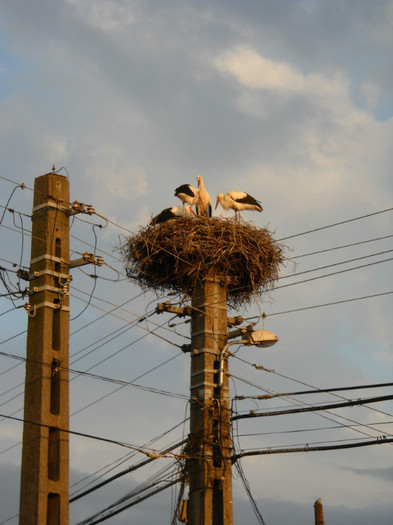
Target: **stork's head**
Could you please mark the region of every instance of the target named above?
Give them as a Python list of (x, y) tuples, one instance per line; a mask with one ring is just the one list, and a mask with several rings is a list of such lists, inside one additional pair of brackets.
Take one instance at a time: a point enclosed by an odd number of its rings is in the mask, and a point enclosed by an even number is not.
[(218, 205), (222, 200), (224, 196), (222, 193), (219, 193), (217, 196), (217, 198), (215, 208), (216, 209)]
[(191, 215), (197, 217), (197, 215), (192, 208), (192, 207), (189, 203), (185, 204), (183, 208), (186, 214), (187, 215)]

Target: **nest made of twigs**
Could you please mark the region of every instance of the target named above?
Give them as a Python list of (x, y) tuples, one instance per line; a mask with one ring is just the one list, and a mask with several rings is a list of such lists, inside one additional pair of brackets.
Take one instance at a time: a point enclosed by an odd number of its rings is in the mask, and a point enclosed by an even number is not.
[(130, 236), (121, 248), (126, 264), (126, 272), (128, 277), (138, 282), (141, 286), (150, 288), (158, 292), (176, 292), (188, 295), (208, 276), (218, 277), (227, 287), (227, 299), (234, 306), (239, 306), (249, 302), (255, 296), (272, 289), (278, 277), (279, 267), (284, 263), (283, 246), (274, 241), (270, 232), (264, 228), (258, 228), (249, 223), (243, 221), (239, 223), (232, 219), (198, 217), (173, 219), (156, 226), (142, 227), (139, 232)]

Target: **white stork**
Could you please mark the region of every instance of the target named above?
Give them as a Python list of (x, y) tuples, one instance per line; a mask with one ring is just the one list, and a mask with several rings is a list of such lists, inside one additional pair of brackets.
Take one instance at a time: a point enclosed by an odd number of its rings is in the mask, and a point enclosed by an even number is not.
[(197, 183), (199, 190), (199, 194), (197, 204), (196, 206), (198, 215), (201, 216), (212, 217), (212, 208), (211, 199), (209, 194), (205, 188), (203, 179), (201, 175), (197, 175)]
[(235, 211), (235, 218), (238, 217), (240, 223), (240, 212), (244, 210), (255, 210), (259, 212), (263, 212), (263, 209), (260, 202), (245, 192), (237, 191), (228, 191), (225, 195), (221, 193), (217, 195), (217, 199), (215, 209), (218, 205), (220, 203), (225, 210), (232, 209)]
[(165, 209), (161, 211), (158, 215), (153, 218), (149, 224), (149, 226), (153, 226), (167, 221), (172, 219), (184, 217), (192, 217), (196, 216), (195, 212), (192, 209), (190, 205), (187, 204), (183, 206), (177, 206)]
[(175, 193), (174, 195), (180, 199), (184, 205), (188, 204), (191, 206), (197, 204), (199, 195), (199, 189), (189, 184), (184, 184), (175, 189)]

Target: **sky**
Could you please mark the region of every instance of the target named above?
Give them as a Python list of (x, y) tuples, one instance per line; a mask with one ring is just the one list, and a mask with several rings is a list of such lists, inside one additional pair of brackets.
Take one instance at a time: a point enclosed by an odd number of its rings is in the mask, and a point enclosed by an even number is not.
[[(173, 194), (176, 187), (187, 182), (196, 185), (196, 176), (201, 173), (214, 204), (218, 192), (244, 190), (262, 202), (263, 213), (244, 212), (242, 219), (272, 232), (273, 237), (285, 245), (286, 264), (274, 289), (229, 315), (240, 315), (277, 334), (280, 341), (269, 350), (240, 347), (229, 360), (231, 397), (392, 382), (392, 218), (393, 196), (391, 147), (393, 136), (393, 2), (360, 0), (193, 1), (115, 0), (1, 0), (0, 7), (0, 199), (1, 270), (8, 287), (17, 285), (16, 268), (29, 268), (33, 179), (54, 169), (69, 178), (71, 199), (95, 206), (96, 216), (77, 215), (71, 222), (71, 260), (86, 250), (104, 256), (105, 266), (74, 269), (70, 292), (70, 368), (102, 376), (70, 375), (70, 428), (75, 431), (160, 451), (188, 435), (190, 357), (178, 348), (189, 341), (189, 324), (168, 314), (153, 314), (158, 302), (183, 298), (155, 294), (127, 280), (119, 247), (162, 209), (180, 204)], [(314, 524), (314, 501), (322, 497), (326, 524), (390, 525), (392, 513), (393, 463), (390, 444), (353, 449), (253, 456), (240, 460), (254, 499), (267, 525)], [(243, 451), (351, 443), (393, 434), (393, 403), (388, 401), (336, 410), (238, 421), (234, 428), (234, 447)], [(24, 297), (10, 301), (3, 283), (0, 300), (0, 358), (0, 414), (23, 419), (24, 364), (27, 320)], [(70, 436), (70, 495), (146, 458), (121, 446), (82, 437)], [(17, 524), (22, 424), (3, 417), (0, 422), (0, 523)], [(75, 524), (106, 507), (173, 463), (166, 457), (121, 478), (70, 505), (70, 523)], [(327, 394), (295, 395), (265, 401), (250, 399), (233, 402), (235, 411), (287, 409), (392, 394), (391, 386)], [(106, 521), (117, 525), (171, 523), (176, 489), (168, 489)], [(258, 523), (236, 470), (233, 474), (235, 523)], [(213, 215), (229, 217), (234, 213), (217, 208)], [(123, 385), (132, 381), (149, 389)]]

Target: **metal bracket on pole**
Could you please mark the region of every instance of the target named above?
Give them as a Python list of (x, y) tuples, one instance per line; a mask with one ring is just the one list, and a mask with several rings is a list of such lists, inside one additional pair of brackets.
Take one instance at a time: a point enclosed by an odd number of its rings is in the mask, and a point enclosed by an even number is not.
[(71, 275), (46, 269), (39, 271), (35, 271), (29, 275), (29, 281), (33, 281), (32, 280), (44, 275), (48, 275), (53, 277), (57, 277), (60, 281), (61, 279), (65, 279), (68, 281), (72, 280), (72, 276)]
[(81, 266), (88, 264), (93, 264), (98, 266), (102, 266), (104, 263), (104, 259), (100, 256), (87, 252), (82, 253), (82, 258), (79, 258), (70, 262), (70, 268), (73, 268)]
[(63, 306), (59, 303), (51, 303), (47, 301), (45, 301), (35, 305), (31, 305), (30, 303), (26, 303), (24, 306), (25, 310), (26, 310), (29, 317), (35, 317), (37, 310), (43, 307), (47, 307), (51, 308), (55, 310), (62, 310), (68, 312), (71, 310), (68, 306)]
[(250, 325), (243, 327), (228, 333), (228, 335), (227, 339), (229, 340), (239, 336), (241, 336), (253, 331), (253, 329), (256, 323), (251, 323)]
[(157, 304), (156, 311), (157, 315), (164, 312), (168, 312), (173, 313), (179, 316), (180, 317), (191, 316), (192, 314), (192, 310), (193, 310), (191, 306), (181, 307), (174, 306), (168, 301), (166, 302)]
[[(179, 307), (173, 305), (168, 301), (164, 303), (158, 303), (156, 309), (156, 313), (159, 314), (164, 312), (168, 312), (173, 313), (180, 317), (191, 316), (193, 311), (196, 311), (191, 306)], [(227, 323), (228, 327), (238, 326), (244, 322), (244, 319), (241, 315), (236, 317), (227, 317)]]

